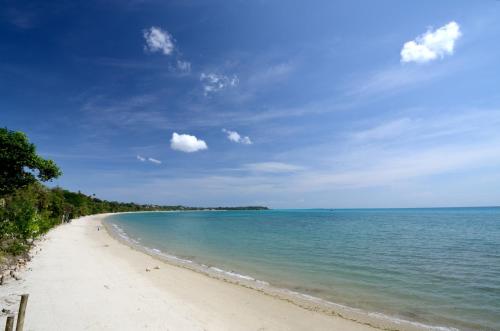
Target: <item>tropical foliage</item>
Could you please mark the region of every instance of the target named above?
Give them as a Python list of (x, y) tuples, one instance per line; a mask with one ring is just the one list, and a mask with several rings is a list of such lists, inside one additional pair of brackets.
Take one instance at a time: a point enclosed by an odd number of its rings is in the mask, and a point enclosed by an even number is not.
[(0, 196), (10, 193), (17, 189), (34, 183), (38, 180), (44, 181), (48, 181), (61, 175), (61, 171), (52, 160), (47, 160), (36, 154), (36, 150), (34, 144), (30, 143), (26, 135), (22, 132), (12, 131), (5, 128), (0, 128)]

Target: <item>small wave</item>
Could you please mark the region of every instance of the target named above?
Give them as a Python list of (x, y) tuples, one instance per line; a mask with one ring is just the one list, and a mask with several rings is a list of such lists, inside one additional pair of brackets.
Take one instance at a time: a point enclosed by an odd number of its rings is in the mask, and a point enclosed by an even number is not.
[(228, 276), (233, 277), (240, 279), (244, 279), (245, 280), (258, 282), (262, 284), (268, 284), (268, 283), (263, 281), (259, 281), (254, 278), (250, 276), (237, 273), (233, 271), (228, 271), (215, 267), (211, 266), (213, 267), (208, 268), (217, 272)]
[(130, 241), (130, 239), (123, 229), (117, 225), (115, 224), (113, 224), (113, 228), (114, 228), (116, 233), (123, 239)]
[(437, 326), (429, 325), (413, 321), (410, 321), (403, 319), (398, 318), (393, 316), (389, 316), (381, 313), (371, 312), (367, 314), (372, 317), (389, 320), (390, 321), (396, 324), (410, 324), (423, 329), (437, 331), (460, 331), (459, 329), (451, 327)]
[(152, 255), (158, 256), (164, 258), (168, 260), (173, 260), (178, 262), (190, 264), (194, 262), (192, 261), (187, 259), (183, 259), (173, 255), (165, 253), (162, 251), (156, 248), (150, 248), (146, 246), (139, 246), (139, 248), (142, 248)]

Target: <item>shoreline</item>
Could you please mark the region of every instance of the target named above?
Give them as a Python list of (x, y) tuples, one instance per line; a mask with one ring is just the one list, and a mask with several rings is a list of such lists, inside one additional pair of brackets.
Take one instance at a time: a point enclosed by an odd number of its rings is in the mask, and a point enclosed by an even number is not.
[(416, 331), (423, 330), (450, 331), (458, 331), (458, 329), (449, 327), (423, 324), (416, 321), (411, 321), (388, 315), (372, 311), (368, 311), (325, 300), (308, 294), (298, 292), (284, 288), (274, 286), (265, 281), (260, 280), (248, 275), (244, 275), (232, 270), (224, 270), (216, 266), (207, 265), (179, 257), (156, 249), (141, 245), (138, 241), (132, 239), (118, 226), (106, 220), (107, 216), (116, 215), (122, 213), (114, 213), (102, 218), (101, 223), (111, 237), (123, 244), (135, 250), (148, 255), (164, 263), (189, 270), (217, 280), (229, 283), (253, 290), (276, 299), (285, 301), (304, 309), (314, 312), (318, 312), (330, 316), (337, 317), (371, 327), (375, 329), (386, 330)]
[[(21, 273), (21, 281), (10, 280), (0, 288), (0, 307), (16, 313), (20, 294), (29, 293), (24, 330), (131, 330), (294, 330), (331, 330), (354, 331), (376, 330), (375, 328), (342, 318), (304, 309), (286, 301), (277, 299), (254, 290), (226, 282), (164, 262), (131, 248), (111, 237), (104, 229), (97, 230), (108, 213), (80, 218), (54, 228), (44, 237), (36, 248), (37, 254)], [(0, 326), (5, 325), (6, 313), (0, 313)]]
[[(24, 330), (137, 330), (142, 329), (165, 330), (338, 330), (344, 331), (389, 330), (415, 331), (420, 330), (454, 330), (446, 327), (433, 327), (397, 319), (387, 320), (390, 316), (367, 312), (271, 285), (248, 276), (225, 271), (214, 266), (201, 265), (134, 243), (124, 232), (120, 234), (106, 218), (121, 213), (108, 213), (83, 217), (53, 229), (41, 239), (35, 250), (37, 254), (22, 273), (20, 281), (11, 280), (0, 288), (0, 307), (16, 312), (20, 294), (29, 292), (30, 296)], [(0, 327), (4, 325), (7, 313), (0, 313)]]

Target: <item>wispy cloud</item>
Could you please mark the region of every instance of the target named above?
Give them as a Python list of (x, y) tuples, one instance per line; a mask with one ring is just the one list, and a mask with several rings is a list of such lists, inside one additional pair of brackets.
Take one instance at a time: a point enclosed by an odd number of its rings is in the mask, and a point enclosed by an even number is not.
[(274, 83), (280, 80), (286, 79), (295, 68), (290, 62), (279, 63), (265, 66), (254, 72), (249, 76), (247, 80), (249, 85), (255, 88), (258, 86), (260, 86)]
[(100, 66), (113, 67), (124, 69), (136, 69), (147, 70), (145, 69), (156, 70), (154, 71), (164, 68), (163, 64), (153, 63), (139, 60), (115, 57), (117, 58), (109, 57), (85, 58), (78, 57), (77, 60), (88, 63), (95, 64)]
[(478, 110), (471, 110), (463, 111), (455, 110), (458, 113), (437, 115), (427, 115), (423, 114), (412, 116), (408, 116), (386, 120), (366, 128), (354, 132), (350, 135), (355, 141), (363, 143), (367, 141), (374, 142), (386, 140), (392, 141), (392, 144), (404, 144), (412, 142), (442, 138), (447, 138), (459, 141), (465, 137), (469, 137), (470, 140), (474, 140), (478, 137), (486, 136), (497, 137), (495, 133), (497, 125), (500, 125), (500, 112), (493, 110)]
[(383, 95), (391, 95), (402, 91), (403, 90), (418, 87), (425, 83), (438, 79), (447, 74), (455, 68), (452, 66), (447, 66), (430, 71), (423, 70), (419, 67), (401, 66), (398, 65), (378, 70), (364, 74), (359, 79), (354, 79), (352, 83), (347, 84), (347, 96), (365, 96), (363, 97), (374, 96), (380, 97)]
[(387, 122), (371, 128), (353, 133), (352, 136), (357, 140), (372, 140), (384, 139), (398, 136), (409, 129), (414, 123), (411, 119), (407, 118), (398, 118), (400, 119), (391, 120)]
[(149, 157), (148, 160), (149, 161), (152, 163), (159, 164), (163, 163), (159, 160), (151, 157)]
[(400, 151), (392, 156), (382, 153), (383, 158), (372, 158), (370, 164), (348, 170), (340, 170), (329, 172), (322, 172), (310, 173), (300, 179), (297, 185), (306, 190), (324, 190), (330, 186), (355, 188), (364, 187), (387, 186), (403, 181), (407, 181), (424, 177), (474, 168), (480, 168), (487, 164), (500, 164), (500, 153), (496, 147), (500, 141), (496, 141), (491, 144), (473, 144), (461, 146), (443, 146), (431, 149), (422, 149), (411, 151)]
[(249, 145), (252, 144), (250, 137), (246, 136), (241, 136), (238, 132), (225, 129), (222, 129), (222, 132), (226, 133), (229, 140), (233, 142), (238, 143)]
[(151, 94), (142, 94), (123, 99), (118, 99), (115, 97), (104, 95), (98, 95), (87, 98), (81, 109), (86, 116), (86, 120), (82, 122), (82, 126), (87, 126), (94, 131), (96, 127), (119, 128), (125, 128), (135, 130), (165, 129), (170, 127), (170, 122), (167, 118), (165, 113), (161, 111), (157, 104), (158, 96)]
[(239, 84), (239, 80), (237, 76), (233, 75), (232, 77), (221, 74), (213, 73), (201, 73), (200, 80), (203, 86), (204, 95), (207, 96), (213, 93), (218, 92), (227, 88), (234, 87)]
[(190, 73), (191, 71), (191, 63), (188, 61), (181, 60), (177, 60), (176, 65), (177, 70), (182, 73)]
[(251, 171), (255, 172), (276, 173), (286, 173), (295, 172), (303, 169), (303, 167), (291, 164), (279, 162), (260, 162), (258, 163), (250, 163), (243, 165), (242, 169)]
[(0, 12), (0, 18), (4, 21), (9, 23), (20, 29), (33, 29), (60, 15), (64, 15), (67, 8), (72, 5), (59, 2), (60, 1), (5, 1), (2, 5), (2, 9)]
[[(500, 164), (500, 151), (497, 147), (500, 142), (500, 135), (496, 129), (500, 123), (500, 111), (469, 109), (436, 116), (430, 110), (425, 117), (421, 109), (420, 116), (412, 117), (408, 116), (385, 120), (370, 127), (350, 134), (350, 140), (339, 142), (344, 148), (335, 151), (334, 156), (322, 163), (318, 157), (317, 163), (330, 164), (326, 169), (316, 169), (315, 173), (304, 174), (300, 185), (311, 189), (335, 185), (345, 187), (362, 187), (385, 186), (404, 181), (420, 179), (435, 175), (470, 169), (488, 167)], [(306, 156), (317, 152), (310, 151)], [(324, 149), (329, 147), (319, 147)]]
[(171, 139), (171, 148), (174, 150), (180, 151), (188, 153), (196, 152), (202, 150), (204, 150), (208, 148), (207, 144), (202, 140), (193, 135), (185, 134), (178, 134), (174, 132)]
[(434, 31), (430, 30), (414, 39), (405, 43), (401, 51), (401, 62), (412, 62), (423, 63), (442, 58), (446, 55), (449, 55), (453, 54), (456, 40), (461, 37), (460, 25), (453, 21)]
[(140, 162), (144, 162), (148, 161), (155, 164), (161, 164), (162, 162), (160, 160), (150, 157), (147, 158), (140, 155), (137, 155), (136, 157)]
[(174, 44), (173, 38), (169, 32), (161, 29), (160, 27), (152, 27), (143, 31), (143, 35), (147, 44), (143, 47), (146, 51), (155, 52), (161, 52), (165, 55), (170, 55), (173, 51), (175, 47)]
[(4, 15), (10, 23), (21, 29), (30, 29), (36, 26), (38, 18), (34, 11), (26, 10), (19, 10), (15, 8), (9, 8), (5, 10), (5, 14)]

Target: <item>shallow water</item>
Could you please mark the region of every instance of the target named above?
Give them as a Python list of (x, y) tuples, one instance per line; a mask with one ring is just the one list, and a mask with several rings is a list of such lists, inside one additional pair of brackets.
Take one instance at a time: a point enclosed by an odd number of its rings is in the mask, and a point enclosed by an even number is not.
[(268, 282), (275, 286), (307, 294), (333, 302), (423, 324), (468, 330), (500, 330), (500, 208), (438, 208), (434, 209), (362, 209), (340, 210), (294, 210), (199, 212), (170, 212), (119, 214), (109, 217), (109, 222), (118, 226), (133, 240), (137, 240), (141, 245), (196, 262)]

